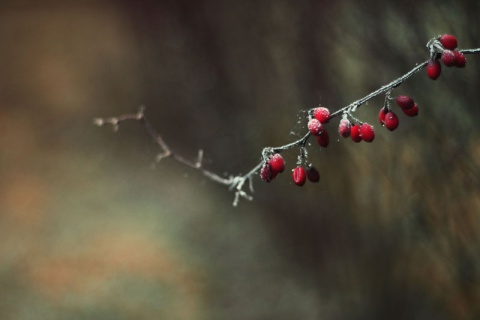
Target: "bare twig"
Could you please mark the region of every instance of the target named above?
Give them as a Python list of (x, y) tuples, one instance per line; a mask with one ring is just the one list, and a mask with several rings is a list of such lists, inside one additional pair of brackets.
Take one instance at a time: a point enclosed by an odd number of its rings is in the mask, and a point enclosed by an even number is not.
[(159, 133), (158, 133), (147, 119), (145, 113), (145, 107), (142, 106), (136, 114), (125, 114), (117, 117), (99, 118), (95, 118), (93, 122), (96, 126), (101, 126), (109, 124), (113, 126), (114, 131), (117, 131), (121, 122), (132, 120), (138, 121), (143, 124), (147, 132), (153, 139), (160, 148), (161, 152), (157, 155), (156, 160), (158, 162), (165, 158), (171, 158), (180, 163), (189, 167), (200, 171), (203, 175), (216, 182), (228, 186), (232, 184), (234, 179), (232, 177), (228, 178), (224, 178), (211, 171), (204, 169), (202, 165), (203, 151), (199, 149), (198, 158), (194, 161), (190, 161), (172, 150), (167, 144)]

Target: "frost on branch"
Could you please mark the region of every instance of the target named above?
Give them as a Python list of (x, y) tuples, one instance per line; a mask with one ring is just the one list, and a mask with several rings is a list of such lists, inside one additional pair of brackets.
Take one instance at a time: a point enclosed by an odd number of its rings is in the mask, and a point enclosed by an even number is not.
[(298, 148), (299, 156), (295, 167), (292, 171), (292, 179), (297, 186), (302, 186), (308, 181), (317, 183), (320, 179), (320, 172), (308, 161), (307, 142), (311, 136), (315, 137), (319, 146), (326, 148), (329, 143), (329, 135), (327, 127), (335, 117), (343, 116), (337, 125), (340, 136), (346, 138), (350, 137), (356, 144), (362, 141), (372, 142), (376, 134), (373, 126), (357, 118), (354, 113), (368, 101), (380, 95), (385, 94), (384, 102), (380, 109), (378, 117), (380, 125), (391, 131), (395, 130), (400, 125), (400, 120), (390, 104), (393, 100), (406, 117), (412, 117), (417, 116), (419, 112), (418, 106), (412, 98), (406, 95), (392, 96), (393, 91), (421, 69), (426, 68), (427, 77), (435, 81), (441, 74), (441, 62), (447, 67), (465, 68), (467, 61), (464, 54), (480, 54), (480, 48), (472, 49), (457, 49), (458, 42), (454, 36), (446, 34), (431, 39), (427, 44), (429, 55), (428, 60), (418, 64), (405, 74), (363, 97), (332, 113), (329, 109), (321, 106), (308, 110), (308, 117), (305, 124), (308, 129), (304, 136), (295, 141), (276, 147), (265, 147), (261, 154), (261, 161), (246, 173), (225, 178), (203, 167), (203, 151), (199, 150), (196, 160), (190, 160), (177, 153), (167, 144), (163, 138), (153, 127), (147, 119), (145, 113), (145, 108), (141, 107), (137, 113), (105, 118), (97, 118), (93, 121), (96, 126), (112, 125), (114, 131), (118, 130), (121, 122), (132, 120), (140, 122), (161, 150), (156, 158), (157, 163), (166, 158), (172, 159), (192, 169), (197, 170), (206, 177), (215, 182), (227, 186), (234, 194), (233, 206), (237, 206), (241, 198), (252, 201), (253, 185), (253, 178), (258, 174), (263, 181), (271, 183), (285, 168), (285, 163), (280, 153), (289, 149)]

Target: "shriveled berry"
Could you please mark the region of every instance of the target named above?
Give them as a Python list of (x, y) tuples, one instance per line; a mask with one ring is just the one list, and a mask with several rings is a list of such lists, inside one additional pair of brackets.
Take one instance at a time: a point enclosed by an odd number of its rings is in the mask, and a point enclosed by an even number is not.
[(323, 127), (319, 120), (318, 120), (314, 118), (312, 119), (310, 119), (308, 123), (308, 128), (311, 133), (316, 136), (317, 136), (323, 131)]
[[(399, 120), (397, 116), (394, 112), (390, 111), (385, 115), (385, 126), (388, 130), (392, 131), (396, 129), (397, 128), (399, 124)], [(406, 110), (411, 110), (412, 108), (408, 109)]]
[(261, 169), (260, 176), (262, 180), (266, 182), (270, 182), (275, 178), (276, 174), (276, 172), (272, 171), (271, 166), (267, 163), (265, 163), (262, 167)]
[(373, 127), (369, 124), (367, 123), (363, 123), (360, 127), (360, 134), (363, 141), (368, 142), (372, 142), (374, 139), (375, 135)]
[(360, 125), (356, 124), (354, 125), (352, 125), (350, 131), (350, 136), (353, 141), (357, 143), (363, 140), (360, 134)]
[(403, 109), (402, 110), (404, 114), (410, 117), (413, 117), (418, 115), (419, 110), (417, 104), (415, 103), (413, 108), (407, 110)]
[(449, 50), (444, 50), (441, 56), (441, 59), (445, 66), (450, 67), (455, 65), (456, 63), (456, 57), (453, 51)]
[(457, 46), (457, 41), (455, 37), (454, 36), (447, 34), (443, 34), (439, 39), (440, 42), (445, 49), (454, 50)]
[(293, 179), (295, 184), (299, 186), (303, 186), (305, 184), (306, 180), (306, 173), (304, 168), (300, 166), (298, 166), (293, 170), (292, 175)]
[(278, 153), (276, 153), (269, 159), (268, 163), (270, 166), (272, 171), (277, 172), (283, 172), (285, 167), (285, 162), (282, 156)]
[(325, 130), (323, 130), (319, 135), (315, 137), (317, 141), (318, 144), (322, 147), (327, 147), (329, 143), (329, 135), (327, 131)]
[(455, 67), (462, 68), (464, 68), (466, 64), (466, 58), (464, 54), (458, 51), (454, 51), (455, 56), (456, 58)]
[(328, 122), (330, 115), (329, 109), (328, 109), (324, 107), (319, 107), (314, 109), (314, 117), (323, 124)]
[(313, 183), (319, 182), (320, 179), (320, 175), (317, 169), (311, 165), (310, 164), (307, 168), (306, 173), (307, 179), (312, 182), (315, 182)]
[(351, 125), (349, 120), (347, 119), (342, 119), (340, 122), (338, 130), (339, 133), (342, 137), (346, 137), (350, 136), (350, 127)]
[(411, 97), (403, 95), (401, 95), (397, 97), (396, 101), (397, 105), (401, 107), (403, 109), (409, 109), (413, 107), (414, 105), (414, 101)]
[(429, 61), (426, 67), (426, 70), (427, 74), (430, 79), (435, 80), (440, 76), (441, 72), (441, 65), (439, 61), (437, 60), (433, 60)]
[(387, 114), (388, 110), (389, 109), (387, 109), (383, 107), (382, 107), (379, 112), (378, 117), (380, 124), (383, 125), (385, 124), (385, 115)]

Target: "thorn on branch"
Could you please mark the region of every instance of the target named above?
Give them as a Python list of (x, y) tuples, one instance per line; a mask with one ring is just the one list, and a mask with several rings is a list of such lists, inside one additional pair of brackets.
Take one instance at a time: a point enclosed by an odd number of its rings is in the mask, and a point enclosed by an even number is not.
[(253, 197), (242, 190), (237, 190), (235, 193), (234, 201), (233, 202), (233, 206), (237, 207), (240, 199), (240, 197), (241, 197), (249, 201), (252, 201), (253, 199)]
[(203, 157), (203, 150), (201, 149), (199, 149), (198, 153), (197, 158), (194, 164), (195, 166), (195, 168), (200, 168), (202, 167)]
[(165, 152), (158, 154), (155, 159), (155, 162), (158, 163), (162, 160), (164, 159), (172, 156), (172, 153), (169, 151), (165, 151)]
[(111, 118), (104, 118), (106, 119), (100, 118), (95, 118), (93, 121), (94, 125), (96, 125), (100, 127), (104, 126), (106, 124), (111, 124), (114, 132), (118, 131), (119, 127), (118, 122), (119, 124), (119, 122), (118, 118), (114, 117), (109, 117)]

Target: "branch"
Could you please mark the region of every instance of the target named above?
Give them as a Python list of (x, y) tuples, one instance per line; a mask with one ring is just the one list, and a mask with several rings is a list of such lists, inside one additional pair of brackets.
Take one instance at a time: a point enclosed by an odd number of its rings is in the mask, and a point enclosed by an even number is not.
[(199, 150), (197, 159), (193, 161), (187, 159), (172, 150), (167, 144), (162, 137), (153, 127), (146, 117), (145, 112), (145, 107), (142, 106), (136, 114), (125, 114), (117, 117), (101, 118), (94, 118), (94, 124), (100, 127), (107, 124), (112, 125), (114, 131), (118, 131), (119, 125), (122, 122), (130, 120), (139, 121), (145, 128), (147, 132), (153, 139), (160, 148), (161, 152), (157, 155), (156, 160), (157, 163), (166, 158), (171, 158), (180, 163), (186, 166), (197, 170), (210, 179), (218, 183), (225, 185), (232, 185), (233, 178), (231, 177), (227, 179), (220, 176), (208, 170), (204, 169), (202, 165), (203, 155), (203, 150)]
[[(306, 144), (310, 137), (315, 134), (310, 131), (306, 132), (302, 137), (296, 140), (277, 147), (265, 147), (262, 151), (261, 161), (245, 174), (241, 174), (225, 178), (215, 173), (204, 168), (202, 163), (203, 157), (203, 150), (199, 150), (197, 158), (192, 161), (182, 156), (171, 149), (160, 134), (155, 130), (146, 117), (144, 107), (140, 107), (139, 111), (134, 114), (126, 114), (115, 117), (101, 118), (94, 119), (94, 124), (98, 126), (111, 125), (114, 131), (119, 130), (119, 124), (125, 121), (137, 121), (141, 123), (160, 149), (160, 153), (156, 156), (156, 163), (166, 158), (170, 158), (190, 168), (198, 171), (206, 177), (215, 182), (226, 186), (235, 193), (233, 204), (235, 207), (241, 198), (252, 200), (253, 186), (253, 177), (266, 165), (273, 155), (294, 148), (300, 148), (300, 153), (298, 163), (299, 166), (305, 162), (307, 158)], [(405, 74), (365, 96), (330, 114), (327, 120), (328, 121), (342, 114), (344, 119), (351, 118), (357, 123), (363, 123), (352, 115), (354, 112), (368, 101), (381, 94), (385, 93), (385, 104), (382, 109), (386, 112), (390, 110), (389, 101), (392, 99), (390, 95), (393, 90), (398, 87), (415, 74), (428, 65), (431, 61), (435, 62), (441, 58), (443, 53), (447, 50), (442, 41), (441, 37), (431, 39), (426, 45), (430, 53), (430, 57), (428, 60), (418, 64)], [(480, 48), (471, 49), (451, 50), (464, 54), (480, 54)], [(308, 110), (309, 119), (313, 119), (314, 108)], [(247, 181), (249, 192), (245, 191)], [(307, 170), (312, 168), (311, 164), (308, 164)], [(274, 179), (275, 174), (270, 178)]]

